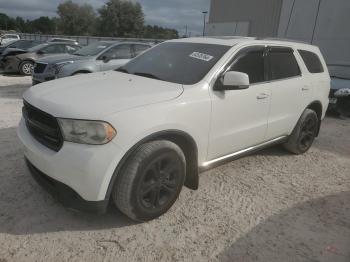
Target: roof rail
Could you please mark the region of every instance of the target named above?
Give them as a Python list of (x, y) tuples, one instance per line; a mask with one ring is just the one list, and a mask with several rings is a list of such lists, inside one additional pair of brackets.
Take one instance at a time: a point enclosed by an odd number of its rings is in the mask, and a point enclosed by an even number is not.
[(293, 39), (283, 38), (266, 37), (258, 37), (254, 39), (259, 40), (267, 40), (282, 41), (294, 42), (298, 43), (309, 44), (309, 45), (312, 43), (305, 41)]

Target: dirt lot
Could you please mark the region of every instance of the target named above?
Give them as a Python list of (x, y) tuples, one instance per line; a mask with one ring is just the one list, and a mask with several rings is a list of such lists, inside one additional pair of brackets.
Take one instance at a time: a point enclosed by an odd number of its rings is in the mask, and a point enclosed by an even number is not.
[(136, 224), (118, 212), (112, 209), (107, 215), (99, 216), (78, 213), (66, 210), (37, 185), (30, 176), (23, 160), (21, 148), (16, 135), (16, 128), (21, 112), (21, 95), (30, 85), (30, 78), (0, 76), (0, 261), (202, 261), (250, 261), (283, 262), (309, 261), (350, 262), (350, 120), (339, 120), (334, 117), (327, 117), (324, 122), (321, 134), (311, 151), (304, 156), (293, 156), (276, 147), (230, 163), (202, 174), (200, 178), (200, 187), (198, 191), (183, 190), (179, 199), (169, 213), (158, 219), (148, 223)]

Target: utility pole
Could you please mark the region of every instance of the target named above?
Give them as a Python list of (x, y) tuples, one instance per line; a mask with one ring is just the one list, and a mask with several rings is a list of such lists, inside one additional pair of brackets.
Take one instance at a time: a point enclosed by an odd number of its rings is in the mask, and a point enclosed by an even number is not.
[(319, 15), (321, 4), (321, 0), (319, 0), (318, 5), (317, 12), (316, 16), (313, 30), (312, 34), (311, 43), (312, 45), (314, 42), (315, 34), (318, 21)]
[(203, 38), (205, 36), (206, 24), (206, 16), (208, 13), (208, 11), (204, 11), (202, 12), (204, 16), (203, 32)]

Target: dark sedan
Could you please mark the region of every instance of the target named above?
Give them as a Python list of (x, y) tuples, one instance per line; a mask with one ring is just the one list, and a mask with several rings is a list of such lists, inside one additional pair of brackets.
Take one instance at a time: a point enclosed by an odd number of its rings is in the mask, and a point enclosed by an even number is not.
[(32, 75), (33, 70), (33, 66), (36, 60), (43, 57), (47, 55), (64, 54), (72, 54), (82, 47), (81, 46), (68, 43), (44, 43), (46, 44), (41, 44), (33, 47), (27, 50), (28, 51), (23, 51), (19, 54), (12, 56), (8, 56), (3, 63), (4, 70), (5, 72), (20, 73), (24, 75)]

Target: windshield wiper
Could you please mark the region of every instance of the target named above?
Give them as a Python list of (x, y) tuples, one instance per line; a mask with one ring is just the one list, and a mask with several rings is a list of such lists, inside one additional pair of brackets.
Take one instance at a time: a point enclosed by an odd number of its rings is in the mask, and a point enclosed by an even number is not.
[(161, 80), (160, 78), (154, 75), (149, 73), (139, 72), (135, 72), (134, 75), (142, 76), (145, 77), (154, 79)]

